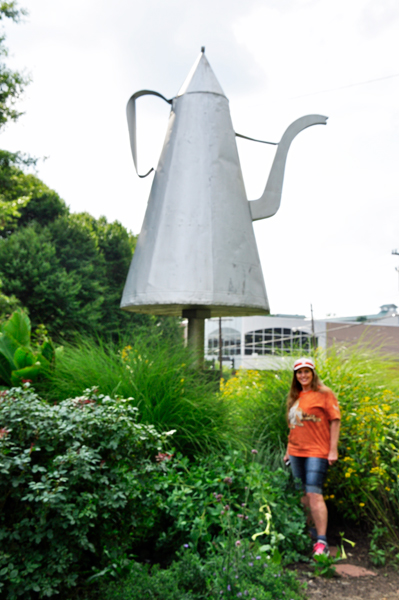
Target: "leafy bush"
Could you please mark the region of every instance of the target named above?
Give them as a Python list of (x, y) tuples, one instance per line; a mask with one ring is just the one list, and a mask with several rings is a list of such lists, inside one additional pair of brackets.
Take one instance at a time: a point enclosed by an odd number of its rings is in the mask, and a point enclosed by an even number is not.
[(107, 344), (88, 338), (74, 344), (66, 344), (62, 355), (49, 381), (46, 396), (52, 400), (59, 400), (81, 394), (83, 390), (95, 384), (103, 394), (128, 398), (131, 405), (139, 408), (139, 421), (150, 423), (160, 430), (177, 429), (173, 444), (183, 453), (208, 452), (224, 444), (233, 434), (229, 419), (229, 412), (225, 402), (215, 392), (215, 383), (193, 367), (193, 355), (181, 344), (173, 344), (159, 336), (140, 335), (129, 343)]
[(154, 427), (137, 424), (137, 409), (124, 400), (117, 401), (98, 395), (92, 390), (77, 398), (50, 405), (40, 400), (27, 384), (23, 387), (1, 392), (0, 405), (0, 507), (0, 592), (3, 598), (40, 598), (69, 590), (93, 573), (92, 568), (100, 569), (142, 540), (152, 525), (152, 516), (156, 510), (156, 495), (149, 493), (151, 477), (159, 467), (155, 458), (168, 434), (158, 434)]
[(305, 517), (299, 501), (298, 493), (293, 488), (289, 471), (281, 469), (272, 472), (267, 466), (258, 462), (256, 450), (252, 454), (253, 460), (248, 463), (243, 452), (233, 450), (226, 456), (214, 455), (191, 462), (184, 456), (164, 463), (164, 472), (157, 473), (155, 486), (162, 500), (158, 509), (165, 520), (161, 525), (157, 546), (165, 552), (185, 543), (203, 553), (211, 547), (222, 551), (245, 539), (250, 540), (252, 535), (270, 553), (277, 551), (287, 563), (305, 558), (310, 548), (309, 538), (305, 533)]
[(151, 600), (155, 599), (164, 600), (205, 600), (209, 597), (207, 593), (207, 572), (202, 560), (197, 554), (186, 553), (179, 561), (174, 562), (166, 569), (160, 569), (159, 565), (151, 566), (132, 562), (129, 576), (119, 582), (102, 586), (100, 597), (105, 598), (112, 598), (116, 600)]
[[(3, 284), (0, 277), (0, 324), (13, 313), (16, 309), (20, 308), (20, 303), (18, 299), (14, 296), (8, 296), (3, 294), (2, 290)], [(1, 207), (0, 210), (1, 213)]]
[(179, 558), (166, 570), (162, 570), (157, 567), (151, 569), (142, 565), (135, 564), (131, 574), (123, 583), (109, 586), (105, 589), (104, 597), (111, 597), (115, 600), (184, 600), (198, 600), (242, 597), (251, 600), (272, 600), (285, 597), (291, 600), (300, 600), (303, 596), (303, 589), (292, 572), (283, 570), (255, 548), (246, 543), (239, 547), (235, 546), (227, 562), (224, 552), (210, 553), (203, 559), (188, 549), (180, 553)]

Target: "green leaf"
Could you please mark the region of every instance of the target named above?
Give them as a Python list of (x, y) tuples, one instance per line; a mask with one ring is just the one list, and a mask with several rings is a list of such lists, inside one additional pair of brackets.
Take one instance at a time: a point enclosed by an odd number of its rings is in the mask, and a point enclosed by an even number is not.
[(36, 358), (36, 364), (39, 363), (43, 372), (48, 371), (50, 370), (51, 366), (50, 362), (41, 354), (39, 354)]
[(54, 348), (51, 342), (45, 341), (47, 342), (44, 342), (41, 348), (41, 355), (50, 363), (54, 360), (55, 356)]
[(14, 354), (14, 362), (17, 368), (20, 369), (31, 366), (36, 362), (35, 357), (29, 348), (23, 347), (18, 347)]
[(17, 386), (21, 384), (22, 380), (28, 380), (35, 381), (39, 376), (43, 370), (41, 365), (34, 365), (32, 366), (26, 367), (18, 370), (14, 370), (11, 375), (11, 381), (13, 385)]
[(5, 382), (9, 387), (11, 384), (11, 373), (12, 371), (10, 363), (4, 355), (0, 353), (0, 381)]
[(14, 339), (5, 333), (0, 334), (0, 352), (8, 361), (12, 370), (16, 366), (13, 359), (15, 351), (18, 347), (18, 342)]
[(281, 563), (282, 557), (276, 546), (270, 560), (271, 560), (272, 563), (276, 565), (280, 565)]
[(17, 341), (20, 345), (25, 346), (30, 346), (30, 338), (31, 326), (29, 317), (25, 313), (20, 310), (16, 310), (12, 315), (8, 321), (3, 325), (3, 331), (9, 335)]

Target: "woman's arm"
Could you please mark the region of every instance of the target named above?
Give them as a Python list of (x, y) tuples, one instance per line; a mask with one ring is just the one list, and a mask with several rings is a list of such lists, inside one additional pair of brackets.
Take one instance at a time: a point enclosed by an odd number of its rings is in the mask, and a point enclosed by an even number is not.
[(330, 448), (328, 458), (329, 465), (331, 465), (338, 460), (338, 445), (340, 426), (340, 419), (335, 419), (330, 422)]

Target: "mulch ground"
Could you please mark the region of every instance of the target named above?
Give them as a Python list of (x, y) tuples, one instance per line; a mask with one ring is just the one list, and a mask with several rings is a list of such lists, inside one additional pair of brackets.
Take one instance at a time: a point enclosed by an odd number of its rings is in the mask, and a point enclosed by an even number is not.
[[(331, 600), (399, 600), (399, 568), (394, 566), (376, 567), (371, 563), (369, 556), (369, 545), (368, 538), (365, 532), (358, 529), (345, 527), (345, 537), (356, 543), (355, 548), (345, 543), (345, 551), (347, 555), (347, 559), (340, 561), (336, 564), (336, 574), (333, 578), (315, 577), (311, 563), (299, 563), (294, 566), (301, 581), (307, 583), (307, 589), (306, 594), (309, 600), (317, 600), (327, 598)], [(328, 537), (330, 546), (337, 545), (340, 540), (338, 532), (330, 531)]]

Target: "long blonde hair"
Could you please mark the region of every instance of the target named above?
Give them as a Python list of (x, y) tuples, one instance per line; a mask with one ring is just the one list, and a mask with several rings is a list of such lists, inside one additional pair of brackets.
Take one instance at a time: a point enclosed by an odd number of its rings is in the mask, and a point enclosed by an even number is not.
[[(294, 404), (298, 400), (299, 394), (302, 390), (302, 386), (298, 380), (296, 376), (296, 371), (294, 371), (290, 389), (287, 399), (287, 415)], [(323, 383), (316, 371), (312, 369), (313, 375), (311, 386), (311, 390), (314, 391), (326, 392), (328, 389)]]

